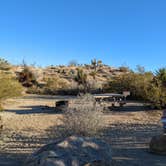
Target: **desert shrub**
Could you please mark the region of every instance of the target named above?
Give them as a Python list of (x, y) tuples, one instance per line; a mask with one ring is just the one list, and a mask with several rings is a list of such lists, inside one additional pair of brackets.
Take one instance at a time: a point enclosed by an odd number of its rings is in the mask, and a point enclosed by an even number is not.
[(161, 68), (157, 70), (155, 74), (155, 75), (159, 82), (160, 80), (162, 84), (165, 88), (166, 86), (166, 68)]
[(64, 89), (67, 89), (69, 85), (69, 82), (66, 80), (57, 76), (52, 77), (44, 78), (44, 80), (46, 83), (46, 85), (44, 87), (44, 93), (47, 94), (55, 94), (56, 92), (56, 91)]
[(45, 94), (44, 91), (44, 89), (39, 87), (40, 86), (31, 86), (33, 87), (29, 87), (26, 91), (26, 93), (31, 94)]
[(156, 86), (156, 85), (152, 83), (149, 87), (147, 91), (146, 98), (151, 104), (152, 107), (162, 109), (160, 108), (165, 108), (166, 106), (166, 89), (161, 86)]
[(78, 68), (77, 70), (77, 74), (75, 78), (75, 80), (78, 84), (79, 86), (80, 84), (80, 88), (81, 88), (85, 91), (83, 92), (87, 92), (88, 87), (86, 86), (88, 86), (87, 81), (87, 74), (85, 73), (84, 72), (82, 69)]
[(128, 72), (129, 71), (129, 67), (125, 66), (120, 66), (119, 69), (121, 72)]
[(7, 61), (4, 59), (0, 58), (0, 70), (8, 70), (12, 67), (11, 66), (8, 61)]
[(21, 95), (23, 89), (22, 87), (16, 79), (11, 76), (7, 74), (5, 74), (1, 72), (0, 75), (0, 88), (1, 86), (0, 91), (0, 109), (2, 110), (3, 108), (1, 104), (2, 104), (3, 100), (8, 99), (6, 98), (16, 97), (20, 95)]
[(109, 86), (110, 90), (114, 92), (122, 93), (124, 91), (130, 91), (131, 93), (131, 97), (139, 99), (145, 99), (147, 91), (147, 90), (153, 79), (153, 74), (151, 73), (140, 74), (132, 72), (125, 74), (114, 77), (111, 81), (110, 79)]
[(93, 135), (94, 136), (99, 134), (103, 126), (103, 119), (102, 112), (102, 108), (96, 105), (94, 97), (88, 94), (86, 94), (79, 97), (75, 100), (73, 102), (71, 105), (65, 112), (62, 119), (61, 118), (62, 123), (62, 127), (60, 133), (63, 137), (71, 135), (89, 136)]
[(26, 87), (32, 87), (33, 85), (37, 85), (37, 81), (35, 75), (34, 74), (27, 65), (24, 64), (23, 69), (18, 75), (18, 79), (21, 84)]
[(166, 106), (166, 87), (163, 86), (163, 82), (156, 76), (149, 72), (144, 72), (138, 73), (130, 72), (116, 77), (109, 81), (109, 84), (107, 85), (107, 89), (112, 92), (121, 93), (124, 91), (130, 91), (131, 93), (131, 98), (134, 99), (145, 100), (143, 101), (147, 102), (151, 104), (151, 106), (158, 108), (165, 108)]

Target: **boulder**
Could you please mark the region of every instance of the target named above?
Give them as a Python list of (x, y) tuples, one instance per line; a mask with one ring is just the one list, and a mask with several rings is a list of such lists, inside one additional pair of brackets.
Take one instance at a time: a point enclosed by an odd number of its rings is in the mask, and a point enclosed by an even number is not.
[(152, 137), (150, 144), (150, 151), (158, 154), (166, 155), (166, 134), (161, 134), (163, 135), (160, 135)]
[(29, 157), (25, 163), (25, 166), (111, 166), (112, 160), (112, 156), (111, 149), (110, 145), (105, 142), (95, 138), (71, 136), (65, 139), (46, 145), (36, 152)]

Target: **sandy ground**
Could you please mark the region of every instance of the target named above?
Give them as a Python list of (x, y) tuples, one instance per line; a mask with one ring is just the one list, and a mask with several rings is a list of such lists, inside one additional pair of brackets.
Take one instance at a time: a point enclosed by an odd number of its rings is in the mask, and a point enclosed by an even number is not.
[[(0, 166), (21, 166), (26, 157), (33, 152), (39, 148), (43, 145), (53, 141), (48, 133), (52, 128), (60, 123), (59, 118), (63, 117), (63, 114), (54, 110), (55, 99), (63, 98), (65, 97), (59, 96), (44, 96), (30, 95), (20, 98), (7, 100), (5, 104), (6, 111), (0, 113), (1, 114), (4, 126), (4, 129), (1, 135), (0, 162)], [(152, 136), (162, 133), (162, 127), (160, 121), (162, 111), (153, 110), (149, 110), (145, 108), (143, 104), (134, 102), (129, 102), (125, 107), (112, 110), (104, 113), (105, 124), (106, 123), (104, 131), (103, 139), (112, 145), (113, 153), (113, 159), (116, 166), (166, 166), (166, 156), (161, 156), (149, 153), (148, 150), (148, 144)]]

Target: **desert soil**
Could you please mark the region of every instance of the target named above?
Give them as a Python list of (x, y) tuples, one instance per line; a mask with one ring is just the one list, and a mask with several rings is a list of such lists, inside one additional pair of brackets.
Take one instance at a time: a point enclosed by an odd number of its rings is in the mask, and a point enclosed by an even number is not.
[[(0, 166), (22, 166), (27, 156), (39, 148), (43, 145), (54, 141), (52, 135), (56, 135), (56, 133), (49, 134), (54, 131), (52, 129), (60, 123), (59, 119), (63, 117), (63, 113), (58, 112), (54, 109), (55, 99), (68, 98), (63, 96), (47, 96), (30, 95), (19, 98), (7, 100), (4, 104), (6, 110), (0, 113), (0, 115), (2, 118), (4, 126), (1, 135), (0, 162)], [(162, 133), (162, 126), (160, 122), (162, 111), (154, 110), (148, 110), (142, 103), (134, 102), (129, 102), (122, 108), (114, 109), (110, 111), (104, 113), (105, 128), (103, 134), (103, 139), (111, 144), (112, 148), (114, 164), (116, 166), (166, 166), (166, 156), (161, 156), (149, 153), (148, 149), (148, 145), (150, 140), (152, 136)]]

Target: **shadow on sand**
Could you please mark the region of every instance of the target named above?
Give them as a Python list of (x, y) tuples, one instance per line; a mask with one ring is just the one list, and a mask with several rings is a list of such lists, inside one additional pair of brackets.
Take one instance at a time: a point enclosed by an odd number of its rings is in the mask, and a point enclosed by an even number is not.
[(15, 109), (11, 110), (5, 110), (5, 112), (9, 112), (19, 114), (61, 114), (62, 112), (62, 111), (55, 108), (56, 107), (52, 107), (46, 106), (37, 105), (35, 106), (24, 106), (26, 107), (22, 106), (20, 108), (22, 109), (14, 110)]
[(151, 139), (154, 135), (161, 134), (162, 130), (161, 126), (154, 124), (146, 124), (148, 125), (140, 124), (114, 124), (109, 127), (104, 129), (103, 132), (103, 138), (112, 145), (113, 153), (113, 157), (116, 166), (165, 166), (166, 164), (166, 156), (162, 156), (153, 154), (149, 152), (149, 143)]
[[(148, 125), (138, 124), (113, 124), (109, 127), (105, 128), (102, 132), (102, 138), (112, 146), (113, 158), (115, 166), (166, 166), (166, 157), (152, 154), (148, 150), (148, 145), (151, 137), (162, 132), (160, 126), (153, 124)], [(50, 134), (46, 133), (46, 134), (39, 137), (34, 138), (16, 134), (12, 137), (13, 142), (8, 145), (8, 151), (11, 153), (5, 153), (1, 152), (0, 157), (0, 165), (9, 166), (21, 166), (25, 160), (27, 156), (41, 147), (42, 145), (47, 144), (56, 140), (49, 138)], [(51, 128), (47, 129), (48, 133), (55, 132), (53, 125)], [(57, 133), (51, 133), (56, 134)]]

